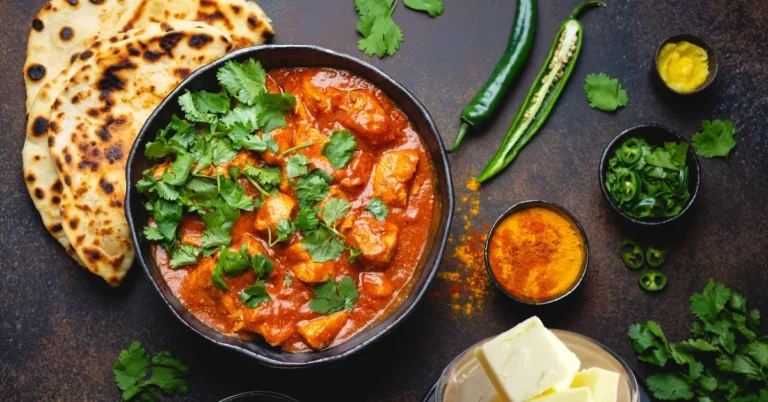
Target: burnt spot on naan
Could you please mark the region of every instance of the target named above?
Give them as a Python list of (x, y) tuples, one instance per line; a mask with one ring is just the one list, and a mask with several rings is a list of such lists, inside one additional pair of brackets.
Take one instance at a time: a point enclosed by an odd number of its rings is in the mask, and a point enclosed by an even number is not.
[(70, 64), (74, 63), (76, 61), (80, 54), (80, 53), (75, 52), (70, 58)]
[(71, 154), (65, 151), (66, 152), (64, 156), (65, 162), (68, 164), (72, 162), (72, 158)]
[(233, 4), (230, 6), (233, 12), (237, 15), (242, 11), (242, 6)]
[(63, 229), (62, 225), (60, 223), (56, 223), (49, 226), (48, 227), (49, 232), (53, 233), (54, 234), (61, 232)]
[(110, 200), (109, 205), (114, 208), (122, 208), (123, 206), (123, 202), (120, 200)]
[(123, 153), (122, 148), (118, 145), (114, 145), (108, 149), (105, 155), (106, 159), (108, 160), (110, 164), (112, 164), (122, 159)]
[(138, 49), (132, 44), (128, 44), (127, 48), (130, 55), (133, 56), (137, 56), (141, 54), (141, 51)]
[(64, 179), (64, 183), (68, 186), (72, 185), (71, 184), (71, 177), (69, 175), (65, 175)]
[(140, 4), (132, 11), (133, 13), (132, 17), (128, 21), (119, 32), (124, 32), (133, 29), (136, 24), (145, 13), (145, 9), (149, 0), (141, 0)]
[(74, 31), (71, 27), (65, 26), (64, 25), (59, 32), (59, 37), (64, 41), (70, 41), (74, 36)]
[(40, 32), (44, 29), (44, 24), (40, 19), (36, 18), (35, 18), (32, 23), (32, 26), (35, 31)]
[(25, 176), (25, 180), (30, 183), (32, 183), (36, 181), (36, 176), (32, 173), (30, 173)]
[(180, 78), (183, 79), (187, 78), (191, 73), (191, 70), (187, 68), (178, 68), (174, 70), (174, 74)]
[(35, 155), (33, 158), (34, 161), (40, 161), (42, 159), (40, 155)]
[(183, 34), (179, 32), (171, 32), (164, 35), (160, 42), (160, 46), (167, 54), (172, 56), (172, 52), (174, 48), (178, 45), (178, 43), (182, 40)]
[(95, 108), (90, 108), (86, 113), (91, 117), (98, 117), (100, 114), (99, 110)]
[(106, 142), (111, 139), (111, 134), (110, 134), (112, 130), (119, 130), (119, 127), (112, 128), (112, 126), (120, 126), (126, 123), (126, 118), (122, 117), (118, 118), (114, 118), (113, 116), (109, 116), (106, 122), (102, 125), (98, 131), (98, 134), (101, 139)]
[(99, 181), (99, 185), (102, 190), (107, 194), (111, 194), (115, 191), (113, 184), (102, 178)]
[(213, 41), (213, 37), (209, 35), (203, 34), (198, 34), (190, 37), (188, 42), (189, 46), (196, 49), (200, 49), (209, 43)]
[(30, 79), (34, 81), (38, 81), (45, 77), (46, 71), (45, 66), (36, 63), (29, 66), (27, 70), (27, 74)]
[(48, 127), (49, 122), (46, 118), (38, 116), (35, 119), (32, 126), (32, 134), (36, 137), (40, 137), (46, 134)]
[(85, 247), (84, 249), (83, 247), (83, 252), (86, 256), (89, 261), (93, 263), (101, 260), (103, 257), (100, 251), (89, 247)]
[[(100, 100), (108, 100), (112, 92), (125, 90), (125, 82), (120, 78), (118, 74), (121, 70), (134, 69), (138, 66), (126, 58), (122, 60), (106, 68), (103, 74), (97, 83), (97, 88), (101, 91), (100, 96)], [(107, 111), (112, 108), (108, 101), (107, 104), (102, 110)]]
[(56, 193), (61, 194), (63, 190), (62, 182), (61, 181), (57, 179), (53, 185), (51, 186), (51, 190)]
[(83, 52), (79, 56), (81, 60), (85, 61), (89, 59), (89, 58), (93, 56), (93, 52), (91, 50), (87, 50)]
[(87, 160), (83, 160), (78, 163), (77, 168), (82, 171), (82, 170), (86, 170), (88, 169), (92, 172), (97, 172), (99, 168), (99, 164), (97, 161), (89, 160), (85, 159)]
[(80, 94), (77, 94), (71, 98), (71, 102), (76, 105), (76, 104), (80, 103), (81, 99), (81, 98)]
[(79, 220), (77, 218), (73, 218), (69, 220), (69, 225), (73, 230), (77, 229), (77, 228), (79, 224)]
[(105, 1), (103, 0), (89, 0), (92, 4), (96, 5), (100, 5)]
[(73, 6), (76, 6), (78, 4), (78, 0), (66, 0), (66, 2)]
[(143, 55), (144, 59), (151, 62), (155, 61), (164, 55), (165, 53), (150, 51), (152, 50), (146, 50)]
[(45, 197), (45, 193), (43, 189), (39, 188), (35, 188), (34, 193), (35, 197), (39, 199), (43, 199)]
[(57, 205), (61, 203), (61, 198), (58, 196), (54, 196), (51, 198), (51, 202), (55, 205)]

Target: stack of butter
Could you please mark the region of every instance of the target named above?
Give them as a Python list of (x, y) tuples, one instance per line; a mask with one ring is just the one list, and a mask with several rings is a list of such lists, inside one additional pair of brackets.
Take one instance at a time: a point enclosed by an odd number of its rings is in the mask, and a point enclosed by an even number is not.
[(477, 348), (474, 353), (501, 400), (505, 402), (523, 402), (527, 401), (546, 402), (617, 402), (619, 374), (598, 368), (591, 368), (580, 371), (581, 362), (573, 352), (549, 330), (545, 327), (539, 318), (533, 317)]

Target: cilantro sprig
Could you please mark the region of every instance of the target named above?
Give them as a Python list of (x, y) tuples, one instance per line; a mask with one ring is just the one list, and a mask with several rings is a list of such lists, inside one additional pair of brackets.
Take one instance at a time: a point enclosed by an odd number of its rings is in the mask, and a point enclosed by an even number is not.
[[(358, 49), (370, 56), (376, 55), (381, 58), (394, 55), (397, 51), (404, 39), (402, 29), (394, 22), (392, 15), (397, 7), (399, 0), (355, 0), (355, 8), (360, 18), (356, 26), (357, 31), (364, 37), (358, 41)], [(443, 13), (444, 7), (442, 0), (403, 0), (407, 8), (428, 13), (430, 17), (437, 17)]]
[[(117, 361), (113, 367), (113, 373), (117, 387), (122, 391), (122, 401), (132, 400), (151, 401), (158, 400), (157, 389), (170, 396), (184, 395), (187, 391), (186, 379), (190, 370), (179, 360), (175, 358), (168, 352), (160, 352), (151, 357), (139, 341), (134, 341), (125, 349), (120, 351)], [(151, 376), (146, 380), (150, 367), (151, 360)]]
[(748, 310), (744, 296), (711, 279), (702, 292), (693, 294), (691, 298), (691, 312), (697, 319), (691, 327), (691, 338), (677, 343), (671, 342), (655, 321), (631, 325), (628, 333), (639, 360), (667, 369), (648, 377), (648, 388), (658, 400), (679, 400), (760, 402), (768, 400), (768, 335), (760, 329), (760, 314), (758, 310)]
[(322, 284), (316, 287), (314, 291), (315, 299), (311, 300), (309, 304), (310, 308), (315, 312), (319, 314), (329, 315), (345, 309), (351, 312), (358, 297), (358, 291), (354, 281), (350, 276), (346, 276), (337, 284), (332, 277)]
[(321, 153), (328, 158), (332, 167), (337, 170), (345, 167), (350, 162), (354, 155), (353, 151), (357, 148), (357, 144), (353, 135), (347, 130), (336, 130), (331, 135), (328, 142), (324, 146)]
[(589, 74), (586, 78), (584, 87), (590, 107), (599, 110), (609, 112), (614, 111), (620, 107), (626, 106), (629, 100), (627, 92), (622, 87), (618, 80), (610, 77), (603, 73), (598, 74)]
[(692, 142), (697, 155), (705, 158), (722, 157), (727, 157), (736, 144), (734, 137), (736, 130), (733, 122), (729, 120), (712, 120), (701, 122), (701, 131), (695, 134), (692, 138)]

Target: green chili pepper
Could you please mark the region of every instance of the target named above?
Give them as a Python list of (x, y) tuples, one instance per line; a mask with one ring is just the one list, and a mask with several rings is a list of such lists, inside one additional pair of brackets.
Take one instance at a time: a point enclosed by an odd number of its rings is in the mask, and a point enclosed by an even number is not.
[(647, 291), (652, 292), (656, 292), (662, 290), (665, 286), (667, 282), (667, 277), (662, 273), (658, 271), (646, 271), (641, 274), (639, 278), (639, 284), (641, 288)]
[(482, 88), (462, 111), (462, 122), (457, 136), (453, 145), (448, 151), (453, 152), (457, 149), (469, 129), (478, 130), (491, 118), (503, 99), (513, 79), (524, 65), (532, 47), (536, 22), (537, 6), (537, 0), (519, 0), (516, 7), (515, 19), (506, 49), (489, 78)]
[(636, 138), (631, 138), (624, 142), (620, 148), (618, 154), (620, 160), (624, 163), (628, 165), (632, 165), (638, 162), (642, 154), (642, 147), (643, 143)]
[(668, 253), (668, 247), (658, 248), (652, 245), (647, 248), (646, 254), (646, 261), (649, 266), (654, 267), (658, 267), (664, 264), (666, 261)]
[(621, 244), (620, 254), (622, 259), (627, 267), (631, 269), (639, 269), (644, 265), (645, 261), (645, 255), (642, 249), (636, 242), (626, 239)]
[(619, 180), (620, 190), (620, 199), (625, 202), (631, 201), (636, 195), (638, 191), (639, 183), (639, 176), (636, 172), (632, 171), (628, 171), (623, 173)]
[(578, 6), (561, 26), (543, 67), (537, 76), (495, 156), (491, 159), (476, 181), (481, 182), (486, 181), (500, 172), (513, 161), (521, 150), (525, 146), (541, 127), (553, 108), (574, 68), (581, 48), (583, 33), (583, 26), (575, 19), (583, 9), (594, 6), (606, 7), (605, 3), (598, 1), (589, 1)]

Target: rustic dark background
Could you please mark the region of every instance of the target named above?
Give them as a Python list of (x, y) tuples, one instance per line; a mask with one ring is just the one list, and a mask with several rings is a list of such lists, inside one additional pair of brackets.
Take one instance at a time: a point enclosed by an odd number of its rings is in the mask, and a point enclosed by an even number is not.
[[(536, 197), (561, 203), (580, 219), (588, 235), (592, 253), (591, 267), (580, 290), (566, 301), (548, 309), (523, 309), (492, 289), (483, 309), (467, 316), (453, 312), (448, 297), (426, 298), (402, 326), (373, 347), (343, 362), (316, 369), (286, 371), (266, 368), (243, 356), (210, 344), (177, 322), (137, 265), (122, 286), (114, 290), (76, 265), (44, 229), (27, 194), (21, 174), (21, 150), (24, 139), (24, 94), (22, 74), (28, 28), (44, 0), (0, 0), (0, 207), (0, 399), (8, 401), (87, 400), (119, 400), (110, 371), (118, 352), (134, 340), (142, 340), (151, 352), (169, 350), (192, 367), (188, 396), (177, 400), (211, 401), (246, 390), (278, 390), (304, 401), (418, 401), (446, 365), (458, 353), (478, 340), (508, 328), (532, 314), (540, 314), (548, 326), (576, 331), (605, 343), (643, 374), (625, 334), (629, 324), (654, 317), (677, 339), (685, 335), (689, 324), (688, 297), (713, 277), (744, 293), (750, 303), (768, 315), (768, 218), (768, 161), (768, 3), (759, 0), (609, 1), (611, 7), (583, 14), (585, 39), (582, 56), (566, 89), (544, 128), (508, 170), (481, 190), (481, 214), (470, 218), (475, 229), (492, 220), (513, 202)], [(405, 33), (405, 41), (396, 56), (381, 60), (357, 52), (356, 15), (351, 1), (261, 0), (262, 6), (274, 21), (278, 44), (315, 44), (348, 53), (374, 63), (413, 92), (430, 111), (447, 143), (453, 139), (460, 110), (485, 80), (505, 45), (514, 14), (513, 0), (447, 0), (445, 14), (435, 20), (400, 6), (393, 16)], [(667, 289), (659, 294), (645, 294), (636, 284), (636, 274), (624, 268), (616, 252), (623, 237), (631, 233), (610, 210), (599, 189), (597, 168), (604, 145), (623, 129), (641, 123), (661, 123), (690, 138), (703, 119), (733, 119), (738, 129), (738, 146), (728, 159), (702, 160), (703, 183), (693, 215), (681, 226), (648, 236), (668, 236), (672, 243), (669, 262), (664, 268), (670, 279)], [(549, 48), (555, 31), (579, 0), (541, 0), (535, 44), (530, 61), (496, 121), (484, 135), (468, 139), (459, 153), (450, 156), (458, 198), (468, 193), (464, 185), (495, 150)], [(652, 58), (658, 44), (669, 35), (683, 32), (702, 35), (716, 48), (720, 61), (719, 75), (707, 92), (691, 97), (672, 97), (652, 81)], [(586, 74), (601, 71), (619, 79), (630, 95), (629, 106), (611, 115), (589, 109), (582, 87)], [(437, 279), (430, 290), (446, 295), (451, 283)], [(452, 244), (441, 269), (456, 270)], [(464, 232), (461, 211), (452, 229), (456, 239)]]

